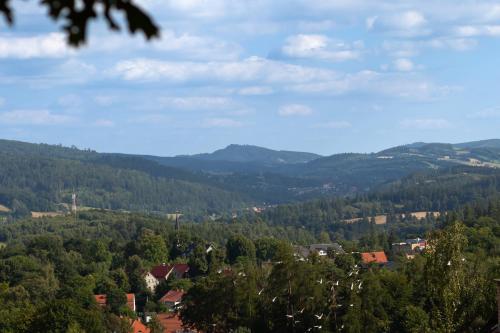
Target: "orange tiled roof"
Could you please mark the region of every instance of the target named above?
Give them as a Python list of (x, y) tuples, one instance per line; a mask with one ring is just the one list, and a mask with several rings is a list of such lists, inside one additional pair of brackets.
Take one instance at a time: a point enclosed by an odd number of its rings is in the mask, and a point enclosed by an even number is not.
[(167, 302), (171, 302), (173, 303), (180, 302), (185, 293), (181, 290), (169, 290), (160, 300), (160, 302), (164, 303)]
[(150, 329), (146, 326), (139, 320), (134, 320), (132, 323), (131, 328), (132, 326), (132, 332), (135, 333), (150, 333)]
[(157, 318), (161, 325), (164, 329), (164, 333), (175, 333), (178, 331), (182, 331), (182, 322), (178, 315), (177, 314), (169, 313), (162, 313), (157, 315)]
[[(127, 300), (127, 306), (133, 311), (135, 311), (135, 294), (131, 293), (133, 294), (126, 294)], [(103, 294), (94, 295), (97, 304), (101, 306), (106, 306), (107, 302), (107, 296), (104, 294)]]
[(388, 261), (387, 257), (383, 251), (379, 251), (377, 252), (367, 252), (361, 253), (361, 257), (364, 264), (374, 263), (383, 264), (387, 263)]

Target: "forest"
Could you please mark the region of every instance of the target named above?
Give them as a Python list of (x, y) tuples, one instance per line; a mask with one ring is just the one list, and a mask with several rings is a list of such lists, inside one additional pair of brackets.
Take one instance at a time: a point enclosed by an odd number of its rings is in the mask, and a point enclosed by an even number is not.
[[(169, 290), (182, 289), (185, 293), (181, 307), (176, 310), (186, 328), (209, 332), (488, 332), (496, 320), (495, 286), (493, 280), (500, 272), (500, 201), (491, 199), (486, 205), (476, 203), (464, 205), (441, 218), (433, 219), (419, 236), (427, 238), (429, 247), (411, 260), (393, 251), (392, 244), (408, 237), (401, 223), (389, 223), (385, 228), (376, 228), (370, 222), (348, 241), (326, 228), (317, 232), (296, 226), (274, 225), (262, 219), (233, 219), (200, 223), (183, 220), (179, 231), (175, 230), (174, 222), (160, 216), (94, 210), (79, 213), (77, 219), (72, 216), (36, 219), (8, 220), (0, 224), (0, 299), (4, 305), (0, 311), (0, 332), (130, 332), (129, 320), (142, 317), (145, 313), (158, 314), (168, 311), (159, 300)], [(163, 262), (188, 264), (191, 272), (187, 278), (170, 278), (151, 290), (146, 287), (144, 273)], [(343, 245), (344, 253), (329, 252), (327, 256), (319, 256), (313, 253), (306, 257), (297, 257), (296, 246), (333, 240)], [(378, 251), (387, 252), (390, 265), (364, 265), (360, 260), (359, 251)], [(125, 305), (125, 293), (135, 293), (138, 312), (132, 312)], [(104, 310), (94, 301), (94, 294), (106, 294), (110, 299)], [(148, 324), (151, 332), (164, 332), (154, 316)], [(206, 253), (207, 246), (214, 249)]]

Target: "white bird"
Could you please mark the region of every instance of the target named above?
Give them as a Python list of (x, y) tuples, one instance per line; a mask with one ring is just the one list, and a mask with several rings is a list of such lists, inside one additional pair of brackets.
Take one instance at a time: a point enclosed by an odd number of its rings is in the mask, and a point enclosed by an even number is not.
[(323, 279), (322, 278), (316, 282), (320, 283), (318, 284), (322, 284), (323, 283)]
[(301, 321), (298, 320), (294, 321), (294, 324), (301, 323), (299, 322)]
[(319, 320), (321, 320), (323, 316), (323, 312), (321, 315), (316, 315), (315, 313), (315, 317)]
[(354, 284), (355, 283), (351, 283), (351, 288), (349, 289), (353, 290)]
[(320, 329), (323, 327), (320, 325), (316, 325), (313, 327)]
[(350, 272), (348, 276), (350, 276), (348, 277), (352, 276), (353, 272)]
[(335, 285), (338, 286), (339, 285), (339, 281), (336, 281)]
[(465, 260), (465, 258), (460, 259), (464, 262)]
[(293, 315), (286, 315), (287, 318), (293, 318)]
[(304, 312), (305, 308), (306, 307), (303, 308), (299, 311), (297, 312), (301, 314)]
[(360, 290), (363, 283), (363, 281), (361, 281), (358, 286), (358, 287)]
[(258, 295), (261, 295), (264, 290), (265, 289), (261, 289), (258, 293)]
[(350, 304), (350, 307), (353, 307), (354, 305), (355, 304)]
[(451, 266), (451, 261), (448, 261), (447, 265), (450, 266)]
[(274, 297), (272, 300), (273, 303), (276, 301), (277, 297)]

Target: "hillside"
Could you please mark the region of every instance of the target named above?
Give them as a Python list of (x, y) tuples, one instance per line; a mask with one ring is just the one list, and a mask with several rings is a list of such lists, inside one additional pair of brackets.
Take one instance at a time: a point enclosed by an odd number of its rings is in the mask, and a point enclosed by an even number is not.
[(231, 145), (214, 153), (189, 156), (167, 157), (101, 153), (53, 145), (27, 143), (0, 139), (0, 203), (16, 212), (39, 211), (53, 211), (70, 202), (70, 195), (74, 189), (78, 194), (82, 205), (98, 208), (166, 212), (179, 209), (196, 216), (205, 216), (212, 213), (224, 214), (254, 206), (302, 201), (327, 196), (351, 196), (372, 191), (419, 173), (444, 171), (454, 167), (471, 167), (479, 173), (490, 170), (494, 172), (500, 165), (500, 148), (496, 147), (498, 140), (489, 140), (462, 144), (418, 143), (390, 148), (377, 153), (365, 154), (339, 154), (323, 157), (313, 154), (284, 151), (276, 151), (258, 147)]

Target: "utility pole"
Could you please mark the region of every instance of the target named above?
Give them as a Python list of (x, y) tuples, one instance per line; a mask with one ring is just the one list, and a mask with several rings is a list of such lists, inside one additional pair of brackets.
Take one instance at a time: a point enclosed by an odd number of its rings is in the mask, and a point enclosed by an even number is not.
[(72, 212), (74, 213), (75, 221), (76, 223), (77, 219), (77, 196), (75, 191), (73, 191), (72, 196)]
[(177, 210), (175, 213), (175, 227), (177, 242), (177, 247), (181, 246), (180, 245), (180, 234), (179, 236), (180, 229), (180, 225), (179, 218), (180, 212)]

